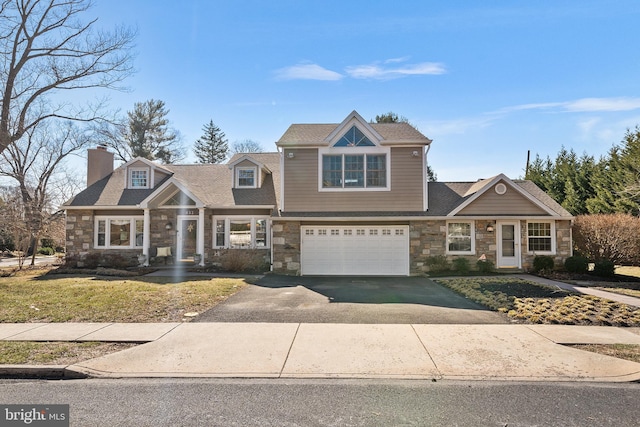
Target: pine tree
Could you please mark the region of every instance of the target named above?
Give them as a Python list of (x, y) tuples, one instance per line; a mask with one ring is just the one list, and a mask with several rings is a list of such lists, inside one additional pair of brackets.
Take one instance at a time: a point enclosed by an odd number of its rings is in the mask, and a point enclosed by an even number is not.
[(203, 127), (204, 134), (195, 142), (193, 150), (195, 155), (197, 158), (199, 163), (207, 164), (220, 163), (226, 159), (228, 152), (228, 142), (225, 137), (225, 133), (211, 121)]
[(179, 145), (180, 137), (177, 131), (169, 127), (169, 123), (166, 116), (169, 112), (166, 108), (163, 101), (151, 99), (143, 103), (135, 103), (133, 111), (128, 112), (128, 128), (124, 135), (124, 140), (127, 145), (126, 150), (131, 158), (142, 157), (151, 160), (159, 160), (165, 163), (172, 163), (182, 158), (182, 149)]

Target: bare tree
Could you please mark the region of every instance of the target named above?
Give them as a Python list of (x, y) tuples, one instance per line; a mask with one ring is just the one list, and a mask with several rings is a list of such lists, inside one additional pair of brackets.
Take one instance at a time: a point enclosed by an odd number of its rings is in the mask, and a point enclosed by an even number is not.
[(91, 134), (79, 128), (71, 122), (49, 121), (30, 128), (24, 137), (10, 145), (0, 156), (0, 175), (13, 179), (20, 193), (24, 226), (29, 238), (29, 249), (34, 257), (41, 234), (46, 228), (52, 215), (57, 209), (63, 197), (69, 197), (74, 188), (70, 188), (68, 175), (64, 169), (64, 162), (67, 157), (85, 149), (91, 143)]
[(133, 72), (131, 48), (136, 32), (120, 26), (111, 32), (96, 29), (97, 18), (83, 23), (81, 17), (92, 5), (91, 0), (0, 0), (0, 94), (2, 101), (0, 116), (0, 154), (39, 124), (52, 118), (61, 118), (77, 121), (92, 121), (101, 119), (104, 114), (100, 105), (79, 108), (66, 102), (54, 102), (52, 98), (60, 91), (91, 88), (122, 88), (117, 85)]
[(248, 139), (240, 141), (236, 141), (231, 145), (230, 150), (230, 154), (247, 153), (260, 153), (264, 151), (262, 146), (258, 142)]

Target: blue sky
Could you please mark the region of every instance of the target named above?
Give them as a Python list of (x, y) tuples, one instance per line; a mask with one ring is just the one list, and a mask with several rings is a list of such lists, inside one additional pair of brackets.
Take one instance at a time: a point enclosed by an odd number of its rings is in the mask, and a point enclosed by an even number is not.
[(428, 160), (441, 181), (472, 181), (502, 173), (516, 179), (524, 174), (527, 152), (554, 157), (562, 146), (598, 157), (622, 140), (626, 130), (640, 124), (640, 35), (640, 2), (635, 0), (447, 1), (315, 1), (97, 0), (90, 14), (99, 17), (98, 24), (107, 28), (119, 24), (138, 27), (136, 74), (125, 82), (132, 90), (122, 93), (110, 91), (111, 105), (124, 111), (132, 110), (134, 103), (156, 98), (165, 101), (172, 126), (180, 131), (188, 147), (202, 134), (202, 126), (212, 120), (224, 131), (230, 142), (252, 138), (269, 151), (291, 123), (339, 123), (355, 108), (366, 120), (390, 111), (405, 117), (433, 141)]

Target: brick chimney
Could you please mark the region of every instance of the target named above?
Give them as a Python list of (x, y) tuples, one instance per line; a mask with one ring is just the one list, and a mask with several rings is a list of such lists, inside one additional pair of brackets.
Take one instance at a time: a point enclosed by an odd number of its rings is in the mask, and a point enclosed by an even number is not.
[(114, 153), (108, 151), (106, 146), (98, 146), (94, 149), (87, 149), (87, 187), (107, 176), (114, 171)]

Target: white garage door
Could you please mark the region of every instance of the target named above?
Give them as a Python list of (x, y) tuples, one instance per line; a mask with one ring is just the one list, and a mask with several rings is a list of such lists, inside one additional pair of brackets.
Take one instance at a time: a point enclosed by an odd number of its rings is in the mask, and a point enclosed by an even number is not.
[(409, 275), (409, 231), (408, 226), (302, 226), (301, 231), (301, 270), (303, 275)]

